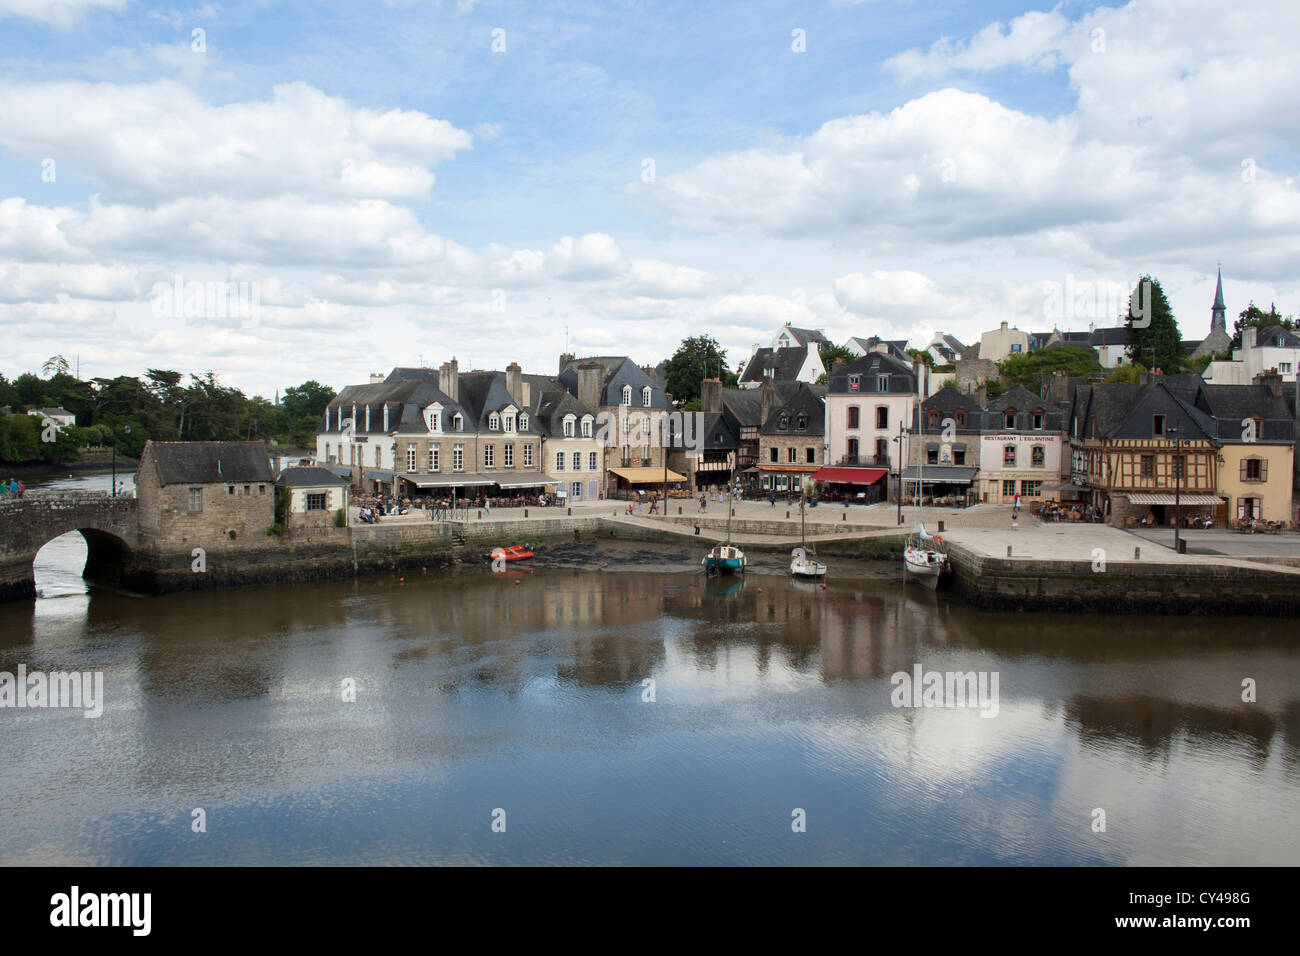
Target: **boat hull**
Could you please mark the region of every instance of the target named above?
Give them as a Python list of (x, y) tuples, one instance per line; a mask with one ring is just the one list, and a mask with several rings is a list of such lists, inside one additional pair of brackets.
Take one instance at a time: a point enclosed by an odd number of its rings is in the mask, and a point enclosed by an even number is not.
[(733, 574), (743, 570), (745, 566), (744, 559), (705, 558), (704, 562), (706, 569), (721, 574)]
[(792, 576), (804, 578), (820, 578), (825, 576), (827, 572), (826, 565), (815, 562), (796, 562), (791, 563), (790, 570)]
[(915, 549), (908, 549), (904, 555), (904, 568), (907, 579), (931, 589), (937, 589), (941, 577), (947, 566), (947, 557), (935, 551)]

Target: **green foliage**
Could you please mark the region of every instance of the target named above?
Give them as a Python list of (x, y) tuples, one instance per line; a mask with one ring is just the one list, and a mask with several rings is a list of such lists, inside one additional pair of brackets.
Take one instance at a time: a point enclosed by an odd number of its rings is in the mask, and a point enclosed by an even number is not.
[(1133, 385), (1140, 384), (1140, 375), (1145, 370), (1142, 366), (1133, 364), (1126, 364), (1117, 367), (1108, 374), (1104, 380), (1104, 384), (1129, 384)]
[(335, 527), (346, 527), (346, 514), (344, 508), (339, 508), (335, 510), (334, 523)]
[(1042, 374), (1060, 371), (1072, 376), (1086, 376), (1097, 373), (1100, 368), (1095, 351), (1091, 348), (1062, 346), (1011, 355), (999, 365), (1001, 383), (1007, 388), (1019, 385), (1036, 392), (1040, 386)]
[(291, 490), (286, 487), (275, 487), (275, 502), (274, 515), (275, 525), (279, 527), (284, 527), (287, 522), (287, 516), (291, 501)]
[(853, 363), (858, 357), (851, 350), (844, 346), (831, 344), (822, 344), (819, 348), (819, 357), (828, 374), (837, 359), (842, 359), (847, 363)]
[(1243, 329), (1250, 327), (1261, 329), (1272, 326), (1279, 326), (1288, 330), (1293, 330), (1297, 328), (1297, 323), (1293, 317), (1283, 317), (1271, 303), (1268, 313), (1263, 311), (1252, 302), (1239, 315), (1235, 322), (1231, 346), (1232, 350), (1242, 348), (1242, 335)]
[(1163, 370), (1167, 374), (1175, 374), (1184, 367), (1186, 359), (1177, 322), (1159, 281), (1148, 275), (1143, 275), (1130, 295), (1125, 321), (1128, 331), (1127, 357), (1131, 362), (1148, 363), (1150, 367)]
[(672, 394), (675, 405), (682, 407), (700, 398), (702, 380), (707, 377), (725, 378), (729, 370), (725, 355), (716, 340), (706, 334), (686, 338), (665, 365), (665, 390)]

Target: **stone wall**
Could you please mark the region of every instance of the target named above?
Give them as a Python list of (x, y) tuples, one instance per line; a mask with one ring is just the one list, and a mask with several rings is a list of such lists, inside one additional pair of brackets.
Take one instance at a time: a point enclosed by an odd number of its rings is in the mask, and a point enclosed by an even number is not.
[(0, 602), (35, 597), (32, 563), (39, 549), (54, 538), (73, 530), (80, 530), (87, 541), (88, 553), (86, 575), (93, 580), (115, 583), (119, 569), (129, 562), (131, 554), (138, 546), (137, 502), (134, 498), (114, 497), (102, 492), (80, 492), (45, 495), (30, 492), (21, 499), (0, 501)]

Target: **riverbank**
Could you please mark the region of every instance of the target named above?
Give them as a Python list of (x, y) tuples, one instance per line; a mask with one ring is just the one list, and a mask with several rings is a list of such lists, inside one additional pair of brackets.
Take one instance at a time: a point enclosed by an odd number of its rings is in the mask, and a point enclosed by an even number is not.
[[(29, 476), (42, 476), (59, 477), (78, 473), (109, 472), (113, 467), (113, 461), (109, 455), (84, 458), (74, 462), (31, 462), (19, 464), (7, 463), (0, 463), (0, 473), (5, 477), (25, 478)], [(137, 459), (119, 455), (116, 460), (116, 469), (120, 475), (133, 474), (138, 464)]]

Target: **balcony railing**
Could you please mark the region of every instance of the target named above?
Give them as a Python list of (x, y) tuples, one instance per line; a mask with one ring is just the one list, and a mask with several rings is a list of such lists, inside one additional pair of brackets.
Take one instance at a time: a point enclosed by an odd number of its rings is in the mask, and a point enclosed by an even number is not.
[(887, 468), (891, 467), (888, 457), (884, 456), (842, 456), (834, 465), (844, 467), (862, 467)]

